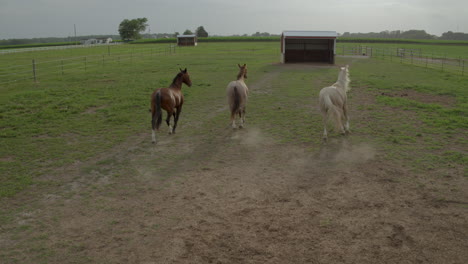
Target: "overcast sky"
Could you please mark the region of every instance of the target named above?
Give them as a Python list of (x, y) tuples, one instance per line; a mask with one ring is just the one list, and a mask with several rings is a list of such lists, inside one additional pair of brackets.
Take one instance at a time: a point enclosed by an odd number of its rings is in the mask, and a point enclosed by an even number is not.
[(123, 19), (147, 17), (150, 28), (146, 32), (157, 33), (181, 33), (187, 29), (194, 31), (198, 26), (203, 26), (210, 35), (252, 34), (258, 31), (279, 34), (284, 30), (333, 30), (339, 33), (348, 32), (378, 32), (386, 30), (402, 30), (417, 29), (426, 30), (429, 34), (440, 35), (445, 31), (463, 32), (468, 33), (468, 0), (324, 0), (180, 0), (12, 0), (0, 0), (0, 39), (46, 37), (61, 37), (74, 36), (74, 25), (76, 25), (77, 35), (93, 35), (118, 34), (118, 26)]

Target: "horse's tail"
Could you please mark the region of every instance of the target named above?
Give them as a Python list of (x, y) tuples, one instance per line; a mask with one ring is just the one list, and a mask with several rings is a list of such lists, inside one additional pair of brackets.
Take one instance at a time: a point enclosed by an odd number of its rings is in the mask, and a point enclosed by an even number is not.
[(153, 99), (154, 101), (152, 108), (152, 129), (155, 130), (159, 130), (159, 128), (162, 122), (162, 118), (161, 101), (161, 95), (160, 91), (157, 91)]
[(340, 109), (336, 106), (333, 103), (331, 99), (329, 94), (325, 93), (320, 95), (320, 100), (319, 104), (322, 112), (326, 114), (326, 119), (329, 120), (330, 118), (333, 120), (335, 127), (339, 130), (343, 129), (342, 128), (342, 123), (341, 121), (342, 117)]
[(240, 105), (241, 97), (237, 87), (238, 86), (234, 86), (233, 91), (233, 99), (232, 97), (233, 102), (231, 106), (231, 112), (234, 113), (238, 111), (240, 107)]

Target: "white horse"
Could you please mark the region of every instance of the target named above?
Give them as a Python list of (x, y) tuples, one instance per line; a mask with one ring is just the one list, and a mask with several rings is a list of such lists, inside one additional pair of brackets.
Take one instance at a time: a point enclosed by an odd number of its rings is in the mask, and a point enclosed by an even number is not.
[(239, 128), (243, 128), (245, 120), (245, 111), (248, 95), (248, 88), (244, 81), (247, 77), (247, 67), (245, 63), (242, 67), (239, 63), (238, 65), (239, 69), (239, 73), (237, 76), (237, 80), (229, 83), (227, 87), (227, 93), (228, 103), (230, 108), (231, 114), (231, 125), (234, 130), (236, 127), (235, 119), (237, 114), (239, 115), (240, 123)]
[[(341, 67), (337, 82), (331, 86), (321, 89), (319, 96), (319, 106), (323, 117), (324, 129), (323, 138), (325, 142), (327, 139), (327, 131), (326, 127), (327, 125), (328, 119), (332, 118), (335, 124), (335, 127), (343, 134), (349, 133), (349, 119), (347, 111), (347, 93), (350, 89), (349, 84), (350, 81), (349, 76), (349, 67), (347, 64), (345, 67)], [(343, 126), (343, 121), (346, 123)]]

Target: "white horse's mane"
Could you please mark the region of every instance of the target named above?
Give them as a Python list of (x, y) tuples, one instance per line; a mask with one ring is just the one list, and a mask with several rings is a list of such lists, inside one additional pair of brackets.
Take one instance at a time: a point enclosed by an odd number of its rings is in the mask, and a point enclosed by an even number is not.
[(346, 67), (341, 67), (341, 70), (339, 74), (338, 79), (336, 83), (332, 85), (338, 88), (342, 88), (345, 92), (347, 92), (351, 89), (349, 85), (350, 81), (349, 74), (348, 65), (344, 66)]

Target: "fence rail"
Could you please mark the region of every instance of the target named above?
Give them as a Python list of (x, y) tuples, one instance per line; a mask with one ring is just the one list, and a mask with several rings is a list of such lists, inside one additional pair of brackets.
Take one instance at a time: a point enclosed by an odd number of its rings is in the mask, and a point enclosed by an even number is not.
[(30, 64), (15, 65), (3, 67), (0, 67), (0, 85), (26, 81), (31, 81), (36, 82), (56, 78), (70, 73), (83, 72), (100, 67), (111, 64), (117, 64), (158, 55), (168, 55), (176, 53), (176, 45), (170, 45), (165, 47), (149, 48), (141, 48), (129, 50), (126, 52), (101, 54), (67, 58), (41, 61), (41, 60), (32, 59)]
[(93, 48), (99, 46), (107, 46), (120, 45), (123, 43), (117, 42), (113, 42), (115, 43), (101, 44), (97, 44), (77, 45), (73, 45), (53, 46), (39, 47), (25, 48), (21, 48), (1, 49), (0, 51), (0, 55), (4, 55), (14, 53), (30, 52), (39, 51), (57, 50), (61, 50), (79, 48)]
[[(32, 59), (30, 64), (14, 65), (0, 67), (0, 85), (4, 85), (12, 83), (28, 81), (35, 82), (56, 78), (70, 73), (83, 72), (110, 64), (117, 64), (158, 55), (164, 55), (176, 53), (176, 45), (170, 45), (165, 47), (138, 48), (119, 52), (111, 51), (110, 46), (106, 49), (105, 53), (94, 55), (48, 60), (40, 60)], [(384, 48), (378, 48), (366, 46), (344, 46), (337, 46), (337, 55), (367, 56), (373, 58), (386, 60), (449, 72), (465, 76), (468, 75), (468, 60), (460, 58), (450, 58), (445, 55), (435, 54), (426, 54), (420, 49)]]
[(461, 58), (451, 58), (443, 54), (425, 53), (420, 49), (387, 48), (379, 48), (364, 46), (357, 46), (353, 47), (347, 46), (338, 46), (337, 51), (338, 55), (367, 56), (373, 58), (387, 60), (404, 64), (408, 64), (416, 66), (440, 70), (446, 72), (450, 72), (464, 76), (468, 75), (468, 60)]

